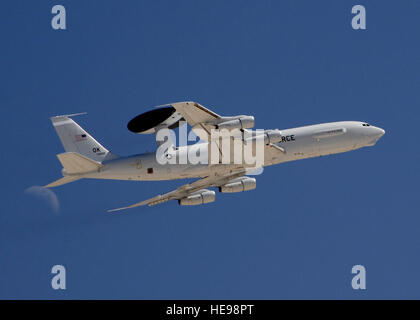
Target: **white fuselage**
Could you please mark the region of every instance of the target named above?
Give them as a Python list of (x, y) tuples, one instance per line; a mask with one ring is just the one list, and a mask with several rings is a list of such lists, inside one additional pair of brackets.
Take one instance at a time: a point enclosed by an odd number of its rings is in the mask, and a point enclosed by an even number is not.
[[(372, 146), (384, 134), (384, 130), (359, 121), (341, 121), (300, 127), (291, 129), (281, 130), (283, 140), (275, 145), (280, 147), (286, 152), (282, 152), (268, 144), (264, 148), (264, 167), (284, 162), (350, 151), (367, 146)], [(85, 178), (128, 180), (167, 180), (204, 177), (216, 171), (221, 174), (227, 172), (238, 165), (228, 164), (211, 165), (207, 164), (160, 164), (157, 159), (157, 154), (154, 152), (118, 158), (103, 163), (103, 168), (98, 172), (86, 174)], [(178, 158), (195, 151), (204, 146), (201, 142), (193, 145), (176, 148), (173, 155)]]

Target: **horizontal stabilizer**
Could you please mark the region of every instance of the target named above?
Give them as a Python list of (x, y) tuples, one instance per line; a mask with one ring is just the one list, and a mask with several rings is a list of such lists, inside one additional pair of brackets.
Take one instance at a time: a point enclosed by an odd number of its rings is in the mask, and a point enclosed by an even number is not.
[(66, 176), (53, 182), (45, 186), (45, 187), (49, 188), (51, 187), (55, 187), (72, 182), (80, 179), (80, 177), (76, 176)]
[(72, 152), (68, 152), (66, 153), (62, 153), (57, 155), (58, 158), (65, 170), (67, 174), (81, 174), (98, 171), (104, 166), (98, 162), (88, 158), (78, 153)]

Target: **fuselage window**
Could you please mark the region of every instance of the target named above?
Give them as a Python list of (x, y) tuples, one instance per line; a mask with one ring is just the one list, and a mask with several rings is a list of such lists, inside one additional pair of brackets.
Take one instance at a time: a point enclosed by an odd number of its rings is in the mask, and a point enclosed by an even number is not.
[(336, 128), (332, 129), (331, 129), (323, 131), (317, 132), (313, 137), (317, 139), (330, 137), (340, 135), (344, 133), (345, 133), (345, 129), (341, 128), (335, 129)]

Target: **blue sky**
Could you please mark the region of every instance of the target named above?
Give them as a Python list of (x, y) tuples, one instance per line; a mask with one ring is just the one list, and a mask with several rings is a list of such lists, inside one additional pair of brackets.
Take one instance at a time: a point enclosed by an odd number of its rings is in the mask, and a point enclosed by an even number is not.
[[(1, 5), (0, 98), (3, 113), (0, 122), (3, 145), (1, 157), (0, 266), (0, 298), (41, 298), (226, 299), (338, 298), (357, 299), (388, 298), (419, 298), (420, 242), (418, 121), (420, 114), (420, 46), (418, 40), (420, 5), (418, 1), (96, 1), (62, 1), (3, 1)], [(386, 134), (375, 147), (332, 156), (293, 162), (267, 168), (257, 179), (257, 189), (248, 193), (217, 195), (216, 203), (195, 207), (181, 207), (175, 202), (149, 208), (139, 208), (120, 214), (108, 214), (106, 210), (142, 200), (177, 187), (186, 181), (158, 182), (135, 182), (82, 180), (54, 189), (60, 204), (58, 212), (44, 199), (24, 192), (30, 186), (43, 185), (59, 178), (61, 167), (55, 155), (64, 151), (48, 118), (53, 115), (87, 111), (88, 115), (75, 119), (100, 142), (116, 154), (125, 155), (154, 150), (154, 137), (134, 135), (125, 128), (131, 118), (155, 105), (193, 99), (223, 115), (249, 114), (255, 116), (257, 128), (287, 128), (330, 121), (357, 120), (369, 122), (385, 129)], [(357, 32), (351, 28), (351, 9), (354, 4), (364, 4), (367, 11), (367, 30)], [(354, 291), (351, 286), (351, 267), (358, 263), (367, 268), (367, 291)], [(51, 28), (51, 9), (54, 4), (63, 4), (67, 11), (67, 31), (56, 31)], [(65, 265), (67, 272), (67, 290), (52, 291), (50, 269), (55, 264)]]

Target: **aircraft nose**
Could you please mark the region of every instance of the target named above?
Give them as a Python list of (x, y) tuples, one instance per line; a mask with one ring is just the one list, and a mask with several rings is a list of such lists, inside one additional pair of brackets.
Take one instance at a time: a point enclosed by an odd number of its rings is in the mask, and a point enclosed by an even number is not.
[(384, 130), (381, 128), (373, 126), (370, 126), (365, 129), (364, 134), (365, 136), (379, 139), (380, 138), (385, 134), (385, 130)]
[(367, 139), (367, 146), (371, 146), (375, 145), (378, 140), (385, 134), (385, 130), (382, 129), (382, 128), (371, 126), (369, 126), (365, 132), (364, 134)]
[(373, 128), (375, 129), (375, 135), (379, 138), (383, 136), (385, 134), (385, 130), (381, 128), (377, 127)]

